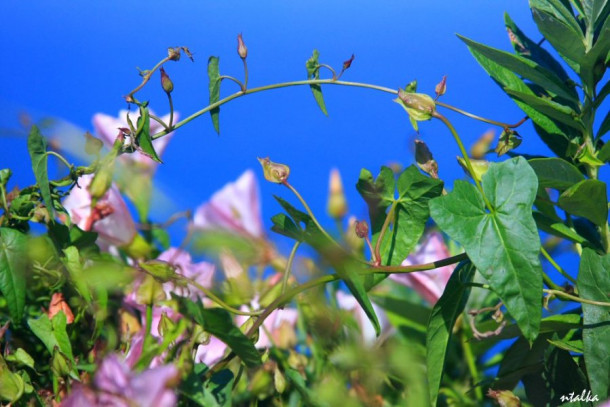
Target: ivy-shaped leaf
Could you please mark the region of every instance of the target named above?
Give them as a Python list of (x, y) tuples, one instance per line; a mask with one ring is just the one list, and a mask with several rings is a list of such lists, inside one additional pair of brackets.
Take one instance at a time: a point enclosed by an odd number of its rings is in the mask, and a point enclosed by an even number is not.
[[(583, 332), (584, 357), (587, 372), (593, 393), (598, 395), (600, 400), (605, 400), (608, 396), (608, 391), (610, 384), (610, 308), (596, 305), (582, 303), (584, 321)], [(609, 303), (610, 283), (610, 276), (608, 272), (610, 268), (610, 255), (600, 256), (590, 249), (583, 249), (577, 282), (580, 297), (590, 300)]]
[(47, 145), (46, 141), (40, 132), (37, 126), (33, 125), (28, 136), (28, 149), (31, 159), (33, 171), (44, 202), (51, 219), (54, 219), (54, 207), (51, 195), (51, 190), (48, 177), (48, 166)]
[[(211, 56), (208, 60), (209, 93), (209, 105), (213, 104), (219, 101), (220, 97), (220, 87), (221, 83), (219, 71), (219, 57)], [(219, 127), (219, 115), (220, 107), (217, 107), (210, 110), (210, 113), (214, 128), (218, 134), (220, 134)]]
[(58, 312), (51, 320), (46, 314), (42, 314), (38, 319), (28, 319), (27, 323), (31, 330), (45, 346), (51, 355), (54, 355), (55, 349), (58, 349), (61, 353), (67, 357), (72, 369), (71, 376), (78, 377), (72, 349), (69, 337), (66, 330), (67, 323), (66, 316), (63, 312)]
[(470, 293), (470, 288), (467, 284), (472, 281), (476, 268), (469, 262), (464, 262), (457, 267), (452, 274), (439, 301), (434, 306), (428, 324), (426, 336), (426, 350), (427, 372), (431, 405), (436, 405), (438, 395), (442, 377), (447, 349), (456, 320), (463, 311)]
[(187, 298), (175, 296), (173, 298), (178, 301), (180, 313), (190, 318), (202, 327), (205, 331), (216, 337), (226, 344), (248, 367), (256, 367), (262, 364), (261, 357), (254, 344), (239, 328), (235, 326), (229, 313), (225, 310), (221, 308), (215, 308), (205, 309), (200, 300), (194, 302)]
[(157, 162), (162, 163), (155, 150), (152, 141), (152, 136), (150, 133), (150, 115), (147, 103), (143, 103), (139, 108), (141, 114), (138, 118), (136, 134), (136, 143), (140, 148), (142, 153)]
[(473, 185), (463, 181), (455, 181), (454, 190), (449, 194), (430, 201), (430, 213), (441, 229), (465, 248), (469, 257), (476, 267), (488, 281), (491, 287), (498, 295), (519, 326), (525, 336), (531, 343), (538, 334), (541, 316), (542, 296), (542, 271), (539, 258), (540, 242), (536, 225), (531, 212), (538, 185), (535, 173), (524, 158), (519, 157), (498, 164), (492, 163), (488, 171), (482, 178), (483, 190), (492, 207), (492, 211), (488, 213), (482, 195)]
[[(306, 62), (307, 76), (308, 79), (319, 79), (319, 51), (315, 48), (312, 55)], [(320, 85), (312, 84), (310, 88), (317, 103), (322, 112), (328, 117), (328, 114), (323, 97), (321, 87)]]
[(606, 190), (606, 185), (603, 181), (591, 179), (586, 179), (574, 185), (562, 193), (559, 198), (558, 203), (561, 208), (574, 215), (583, 217), (590, 220), (598, 226), (602, 226), (607, 222), (608, 216), (608, 210)]
[(14, 229), (6, 228), (0, 228), (0, 291), (6, 299), (7, 304), (11, 318), (16, 325), (21, 321), (25, 304), (26, 285), (27, 247), (28, 240), (26, 235)]

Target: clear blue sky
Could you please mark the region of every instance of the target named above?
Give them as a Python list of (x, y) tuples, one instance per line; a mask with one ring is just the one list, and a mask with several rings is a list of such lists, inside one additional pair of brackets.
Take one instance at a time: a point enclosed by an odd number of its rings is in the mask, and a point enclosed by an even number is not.
[[(241, 32), (249, 49), (250, 86), (306, 78), (304, 63), (314, 48), (320, 49), (320, 61), (338, 67), (354, 52), (356, 60), (343, 78), (397, 88), (417, 78), (420, 91), (431, 93), (443, 75), (448, 75), (448, 92), (442, 100), (477, 114), (508, 122), (518, 121), (523, 115), (477, 64), (455, 33), (507, 50), (511, 48), (502, 22), (506, 10), (521, 28), (534, 39), (539, 39), (525, 1), (504, 0), (432, 1), (317, 1), (297, 2), (275, 1), (126, 1), (80, 2), (60, 1), (3, 2), (5, 20), (0, 27), (0, 44), (3, 57), (1, 105), (4, 113), (0, 128), (15, 127), (17, 111), (25, 108), (37, 118), (54, 115), (91, 131), (91, 117), (98, 112), (114, 115), (127, 106), (121, 97), (140, 82), (135, 66), (146, 70), (166, 55), (167, 46), (186, 45), (194, 52), (195, 64), (185, 59), (165, 66), (175, 85), (174, 98), (175, 107), (184, 117), (205, 106), (208, 99), (206, 64), (209, 55), (219, 56), (221, 73), (242, 77), (241, 62), (236, 54), (236, 35)], [(320, 113), (307, 87), (299, 87), (252, 95), (221, 107), (221, 137), (215, 135), (208, 115), (179, 130), (163, 157), (165, 164), (159, 167), (155, 180), (168, 195), (180, 197), (171, 209), (152, 213), (159, 222), (170, 212), (196, 207), (226, 182), (231, 181), (249, 167), (260, 173), (256, 157), (270, 156), (272, 160), (291, 165), (291, 180), (324, 220), (329, 169), (339, 167), (346, 187), (351, 213), (365, 218), (366, 208), (354, 188), (361, 167), (376, 171), (387, 162), (412, 163), (411, 145), (415, 135), (403, 110), (386, 94), (363, 89), (324, 87), (329, 118)], [(421, 138), (427, 142), (440, 165), (440, 175), (449, 185), (464, 174), (454, 161), (459, 152), (449, 133), (438, 123), (427, 122), (420, 125)], [(33, 182), (24, 139), (4, 135), (0, 139), (0, 167), (12, 167), (21, 187)], [(448, 113), (468, 146), (491, 126)], [(142, 96), (158, 114), (167, 114), (167, 101), (155, 78)], [(279, 187), (261, 182), (265, 219), (280, 211), (271, 194), (291, 195)], [(524, 141), (518, 152), (548, 153), (529, 125), (521, 129)], [(236, 89), (225, 81), (223, 95)]]

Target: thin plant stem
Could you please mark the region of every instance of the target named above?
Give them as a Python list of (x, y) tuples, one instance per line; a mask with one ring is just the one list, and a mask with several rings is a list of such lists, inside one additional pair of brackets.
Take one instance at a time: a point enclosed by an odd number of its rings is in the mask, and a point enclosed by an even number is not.
[(318, 67), (315, 69), (318, 70), (322, 67), (328, 69), (332, 74), (332, 78), (333, 80), (337, 80), (338, 79), (335, 69), (330, 66), (326, 64), (318, 64)]
[(241, 88), (244, 93), (247, 91), (248, 80), (249, 78), (249, 72), (248, 70), (246, 58), (242, 58), (244, 69), (244, 82)]
[(599, 306), (610, 307), (610, 302), (603, 302), (585, 299), (572, 295), (560, 290), (548, 289), (543, 289), (543, 292), (552, 295), (560, 297), (571, 300), (576, 302)]
[[(149, 113), (150, 118), (160, 124), (165, 130), (169, 131), (170, 129), (170, 127), (160, 118), (155, 115)], [(168, 96), (169, 98), (169, 95)]]
[(296, 241), (294, 245), (288, 258), (282, 281), (282, 288), (281, 292), (284, 293), (286, 290), (287, 285), (289, 277), (291, 273), (292, 265), (297, 250), (301, 243), (300, 241)]
[(544, 247), (541, 247), (541, 252), (542, 254), (551, 265), (561, 274), (568, 279), (571, 283), (576, 284), (577, 284), (576, 280), (561, 268), (554, 260), (546, 250)]
[(543, 279), (543, 282), (551, 289), (557, 290), (561, 290), (561, 287), (554, 283), (550, 277), (543, 271), (542, 275)]
[(371, 266), (363, 273), (396, 274), (402, 274), (435, 269), (460, 262), (469, 258), (465, 252), (460, 254), (443, 259), (437, 260), (433, 262), (415, 265), (405, 266)]
[(52, 155), (56, 157), (71, 171), (72, 171), (73, 167), (63, 156), (58, 153), (54, 151), (48, 151), (44, 154), (48, 156), (51, 155)]
[(144, 75), (143, 74), (143, 78), (142, 82), (127, 95), (128, 103), (129, 99), (133, 98), (133, 94), (134, 95), (146, 85), (152, 76), (154, 72), (160, 68), (163, 64), (171, 60), (169, 56), (163, 59)]
[(379, 234), (378, 239), (375, 246), (375, 251), (374, 253), (376, 265), (381, 265), (381, 259), (380, 250), (382, 241), (388, 228), (394, 217), (394, 212), (396, 208), (398, 202), (394, 201), (391, 206), (385, 219)]
[(220, 80), (227, 79), (232, 81), (237, 84), (242, 91), (245, 89), (245, 84), (243, 83), (239, 80), (238, 79), (228, 75), (222, 75), (217, 79)]
[(171, 129), (173, 125), (174, 115), (174, 111), (173, 100), (170, 92), (167, 93), (170, 111), (170, 116), (168, 128), (167, 130), (169, 130)]
[(477, 400), (483, 401), (483, 395), (481, 387), (477, 385), (479, 383), (480, 379), (479, 373), (476, 364), (476, 359), (473, 352), (470, 341), (466, 337), (463, 328), (460, 332), (460, 340), (462, 344), (464, 355), (472, 380), (472, 384)]
[(486, 123), (494, 125), (504, 128), (513, 129), (518, 127), (525, 123), (530, 117), (526, 116), (518, 122), (514, 124), (509, 124), (481, 117), (468, 112), (448, 104), (439, 101), (435, 101), (436, 105), (443, 107), (473, 119)]

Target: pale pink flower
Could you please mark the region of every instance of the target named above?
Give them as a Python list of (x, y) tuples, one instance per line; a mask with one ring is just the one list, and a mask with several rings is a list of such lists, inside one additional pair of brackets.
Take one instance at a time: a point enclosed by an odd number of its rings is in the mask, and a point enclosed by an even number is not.
[(199, 206), (195, 214), (193, 226), (198, 229), (217, 230), (219, 229), (256, 238), (262, 238), (264, 234), (260, 208), (258, 185), (253, 171), (247, 169), (235, 182), (229, 183), (213, 195), (209, 201)]
[[(399, 283), (412, 288), (423, 298), (434, 306), (443, 293), (446, 285), (456, 265), (449, 265), (437, 269), (403, 274), (393, 274), (389, 277)], [(401, 264), (403, 266), (428, 263), (449, 257), (450, 253), (440, 233), (435, 231), (429, 233), (414, 254), (408, 256)]]
[(80, 176), (78, 180), (78, 185), (73, 188), (67, 198), (63, 201), (63, 205), (70, 215), (72, 222), (78, 225), (78, 227), (86, 231), (92, 230), (98, 233), (98, 242), (103, 246), (122, 246), (130, 244), (136, 235), (135, 225), (127, 206), (117, 187), (113, 184), (103, 197), (98, 201), (92, 211), (91, 205), (92, 201), (88, 188), (94, 176), (94, 174)]
[[(120, 110), (118, 117), (115, 117), (100, 113), (95, 114), (92, 121), (96, 133), (104, 142), (109, 148), (113, 145), (120, 128), (129, 128), (127, 117), (128, 112), (133, 125), (137, 127), (137, 122), (139, 115), (139, 111), (131, 112), (127, 110)], [(121, 156), (121, 160), (129, 160), (144, 164), (154, 169), (157, 163), (149, 157), (143, 154), (129, 154)], [(171, 133), (153, 141), (153, 146), (160, 157), (174, 133)], [(152, 135), (164, 129), (161, 124), (151, 119), (150, 124), (150, 132)], [(169, 125), (169, 114), (162, 117), (161, 120)], [(178, 122), (178, 115), (175, 111), (174, 116), (174, 123)], [(126, 139), (126, 145), (130, 145), (131, 140)]]
[[(157, 259), (164, 261), (172, 265), (176, 268), (176, 273), (193, 280), (205, 288), (211, 288), (213, 283), (213, 277), (215, 270), (215, 265), (204, 261), (198, 263), (194, 263), (189, 252), (175, 248), (170, 248), (159, 255)], [(164, 284), (164, 289), (169, 300), (172, 292), (177, 295), (195, 300), (199, 297), (203, 298), (204, 294), (198, 289), (192, 285), (185, 286), (177, 286), (173, 283), (169, 282)]]
[(227, 349), (227, 345), (219, 339), (213, 336), (209, 336), (209, 342), (205, 344), (200, 344), (197, 349), (196, 354), (194, 359), (195, 363), (203, 363), (210, 367), (220, 361), (223, 357)]
[[(348, 293), (341, 291), (337, 291), (336, 294), (337, 303), (339, 308), (352, 313), (359, 327), (363, 343), (369, 346), (373, 344), (377, 339), (375, 328), (362, 308), (354, 296)], [(372, 304), (373, 308), (380, 324), (382, 334), (389, 332), (392, 328), (384, 311), (380, 307), (373, 303)]]

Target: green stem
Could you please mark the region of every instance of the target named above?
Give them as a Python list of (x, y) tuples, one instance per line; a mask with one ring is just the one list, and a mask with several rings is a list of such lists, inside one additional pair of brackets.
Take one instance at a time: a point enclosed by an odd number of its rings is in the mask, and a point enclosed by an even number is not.
[(481, 185), (477, 178), (471, 163), (470, 159), (466, 150), (457, 132), (449, 120), (438, 112), (434, 112), (433, 117), (440, 119), (446, 126), (452, 134), (459, 148), (466, 163), (468, 169), (476, 185), (479, 190), (486, 205), (490, 212), (494, 212), (495, 210), (487, 198)]
[(443, 107), (461, 114), (467, 117), (486, 123), (498, 126), (504, 128), (516, 128), (520, 126), (526, 122), (530, 117), (526, 116), (518, 122), (514, 124), (509, 124), (481, 117), (468, 112), (448, 104), (439, 101), (435, 101), (436, 105)]
[(610, 303), (591, 300), (585, 299), (572, 295), (560, 290), (547, 289), (543, 289), (543, 292), (556, 296), (571, 300), (576, 302), (600, 306), (610, 307)]
[(284, 273), (282, 283), (282, 288), (281, 292), (284, 293), (286, 290), (288, 280), (291, 273), (292, 265), (297, 250), (301, 243), (300, 241), (296, 241), (292, 249), (288, 259), (286, 267)]
[(227, 79), (232, 81), (237, 84), (242, 91), (242, 93), (245, 88), (245, 84), (243, 83), (239, 80), (231, 76), (227, 75), (222, 75), (217, 79), (220, 80)]
[(405, 266), (370, 266), (369, 269), (364, 273), (393, 274), (401, 274), (434, 269), (461, 262), (460, 261), (469, 259), (466, 253), (462, 253), (457, 255), (442, 259), (433, 262), (415, 265)]
[(244, 69), (244, 83), (241, 88), (244, 93), (247, 91), (247, 88), (249, 76), (249, 72), (248, 70), (246, 58), (242, 58)]
[(381, 265), (381, 259), (380, 250), (382, 241), (387, 230), (394, 217), (394, 212), (398, 203), (395, 199), (392, 204), (385, 219), (379, 234), (375, 247), (375, 251), (374, 253), (376, 265)]
[(318, 67), (316, 68), (317, 72), (321, 67), (328, 69), (332, 74), (332, 80), (336, 80), (338, 79), (335, 69), (330, 66), (326, 64), (318, 64)]
[(58, 153), (54, 151), (48, 151), (44, 154), (48, 156), (51, 155), (52, 155), (56, 157), (71, 171), (72, 171), (73, 167), (63, 156)]
[[(155, 115), (149, 113), (150, 118), (160, 124), (164, 129), (168, 131), (170, 130), (170, 126), (169, 126), (163, 122), (163, 120)], [(170, 97), (168, 93), (168, 97)]]
[(171, 129), (173, 124), (174, 116), (174, 111), (173, 100), (171, 94), (172, 93), (167, 93), (170, 111), (170, 116), (168, 128)]
[(0, 185), (0, 194), (2, 201), (3, 208), (8, 217), (10, 217), (9, 212), (8, 204), (7, 202), (5, 189), (3, 185)]
[(472, 385), (474, 389), (477, 400), (482, 401), (483, 399), (483, 395), (482, 390), (480, 386), (478, 386), (480, 379), (479, 373), (476, 364), (476, 359), (473, 352), (470, 341), (466, 338), (464, 334), (463, 328), (461, 331), (460, 338), (466, 361), (470, 374), (472, 378)]
[(143, 88), (150, 79), (155, 71), (159, 69), (162, 65), (170, 60), (170, 57), (168, 56), (155, 65), (155, 66), (144, 75), (141, 83), (127, 95), (128, 103), (129, 99), (133, 98), (133, 95)]
[(558, 272), (568, 279), (571, 283), (576, 284), (576, 280), (572, 277), (559, 266), (550, 255), (543, 246), (542, 248), (541, 246), (541, 253)]

